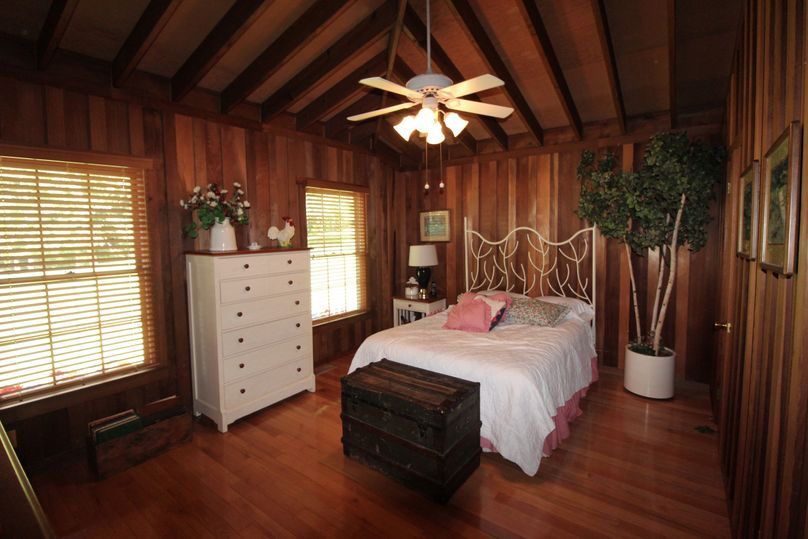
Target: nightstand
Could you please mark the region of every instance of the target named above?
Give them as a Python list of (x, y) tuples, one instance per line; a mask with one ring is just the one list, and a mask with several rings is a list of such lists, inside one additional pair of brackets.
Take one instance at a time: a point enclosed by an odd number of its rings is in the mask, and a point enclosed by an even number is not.
[(424, 299), (406, 298), (401, 296), (394, 296), (393, 301), (393, 327), (397, 326), (417, 320), (421, 318), (441, 311), (446, 309), (446, 301), (445, 297), (441, 297)]

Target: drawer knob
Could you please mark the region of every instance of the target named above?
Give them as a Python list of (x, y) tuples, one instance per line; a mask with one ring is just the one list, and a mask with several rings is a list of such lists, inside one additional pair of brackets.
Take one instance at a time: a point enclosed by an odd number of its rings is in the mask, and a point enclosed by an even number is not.
[(296, 347), (298, 351), (299, 350), (301, 349), (301, 345), (297, 345)]
[(296, 300), (295, 303), (295, 305), (299, 305), (300, 304), (300, 300)]
[(237, 317), (242, 317), (243, 315), (243, 313), (241, 312), (237, 312)]
[(243, 394), (247, 391), (243, 388), (241, 390), (240, 388), (240, 393)]
[(292, 264), (292, 260), (290, 259), (288, 259), (287, 262), (287, 264)]
[(293, 285), (293, 280), (289, 280), (288, 283), (289, 285)]
[(299, 366), (297, 369), (297, 372), (301, 372), (302, 370)]
[(246, 263), (243, 265), (244, 269), (249, 269), (250, 265), (247, 263)]
[(240, 363), (239, 366), (239, 368), (243, 369), (245, 365), (244, 363)]
[(302, 325), (300, 323), (296, 323), (296, 327), (300, 328), (299, 327)]
[(245, 291), (249, 292), (251, 289), (251, 287), (250, 286), (246, 286), (245, 289)]
[(239, 339), (238, 337), (238, 342), (241, 343), (245, 342), (244, 341), (244, 339), (240, 337)]
[(412, 308), (412, 304), (408, 304), (408, 308)]

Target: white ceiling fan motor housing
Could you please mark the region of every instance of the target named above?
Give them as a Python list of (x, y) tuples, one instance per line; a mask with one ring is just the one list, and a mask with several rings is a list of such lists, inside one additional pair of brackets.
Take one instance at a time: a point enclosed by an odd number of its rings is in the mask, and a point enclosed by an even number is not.
[(424, 96), (432, 96), (436, 95), (438, 91), (452, 85), (454, 81), (442, 74), (436, 73), (426, 73), (415, 76), (406, 83), (406, 87), (411, 90), (418, 92)]

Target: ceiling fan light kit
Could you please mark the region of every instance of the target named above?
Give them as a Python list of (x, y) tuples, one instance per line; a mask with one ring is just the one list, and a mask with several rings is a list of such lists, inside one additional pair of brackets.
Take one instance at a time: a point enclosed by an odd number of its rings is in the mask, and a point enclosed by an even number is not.
[[(361, 84), (406, 97), (410, 102), (392, 106), (348, 117), (349, 121), (360, 121), (419, 105), (422, 109), (414, 116), (410, 114), (393, 127), (404, 140), (409, 140), (414, 129), (425, 135), (428, 144), (441, 144), (444, 140), (443, 123), (456, 138), (469, 123), (455, 112), (447, 112), (438, 107), (441, 103), (445, 108), (475, 114), (504, 118), (513, 112), (512, 108), (458, 98), (504, 85), (502, 80), (490, 74), (482, 75), (454, 84), (451, 79), (442, 74), (432, 72), (431, 59), (431, 26), (430, 1), (426, 1), (427, 28), (427, 71), (413, 77), (403, 86), (380, 77), (371, 77), (360, 80)], [(445, 115), (441, 124), (440, 114)]]

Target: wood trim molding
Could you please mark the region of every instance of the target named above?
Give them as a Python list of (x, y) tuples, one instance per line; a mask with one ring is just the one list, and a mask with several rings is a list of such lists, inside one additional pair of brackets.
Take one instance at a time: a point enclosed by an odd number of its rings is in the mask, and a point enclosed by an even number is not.
[(155, 169), (161, 160), (144, 157), (137, 157), (126, 154), (118, 154), (103, 152), (55, 148), (50, 146), (46, 147), (40, 146), (30, 146), (0, 143), (0, 155), (38, 159), (79, 162), (136, 168), (147, 170)]
[(305, 177), (299, 177), (295, 180), (298, 186), (307, 187), (314, 187), (328, 189), (346, 190), (369, 194), (370, 192), (370, 187), (343, 182), (323, 180)]

